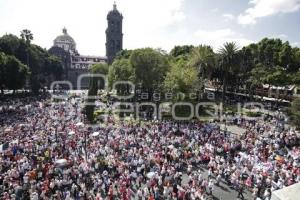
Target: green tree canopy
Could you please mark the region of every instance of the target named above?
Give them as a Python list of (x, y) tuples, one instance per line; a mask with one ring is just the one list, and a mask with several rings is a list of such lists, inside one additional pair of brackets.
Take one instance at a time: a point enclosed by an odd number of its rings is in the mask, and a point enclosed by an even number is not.
[(216, 62), (216, 58), (214, 53), (211, 47), (209, 46), (204, 45), (200, 45), (192, 49), (191, 53), (189, 58), (188, 65), (193, 67), (197, 69), (200, 74), (201, 72), (203, 78), (205, 77), (209, 77), (209, 76), (213, 71), (214, 66), (215, 68)]
[(4, 53), (0, 53), (0, 76), (1, 74), (0, 82), (2, 93), (4, 88), (15, 90), (24, 87), (26, 79), (27, 73), (28, 75), (28, 70), (27, 66), (21, 63), (18, 59), (13, 56), (9, 55), (5, 55)]
[(17, 50), (20, 46), (20, 40), (17, 36), (10, 34), (6, 35), (5, 35), (0, 38), (0, 51), (5, 52), (5, 54), (10, 55), (15, 55), (15, 54)]
[(187, 61), (181, 60), (172, 64), (170, 72), (168, 72), (164, 82), (164, 90), (167, 92), (172, 92), (175, 94), (181, 93), (185, 94), (198, 92), (200, 87), (200, 84), (198, 74), (198, 70), (192, 66), (188, 66), (186, 62)]
[(260, 63), (256, 65), (256, 67), (251, 70), (251, 75), (249, 79), (249, 83), (251, 84), (251, 88), (253, 88), (261, 85), (265, 83), (267, 81), (265, 81), (267, 74), (268, 74), (263, 65), (263, 64)]
[(51, 55), (44, 49), (37, 45), (31, 44), (31, 40), (33, 39), (33, 35), (30, 31), (25, 29), (21, 33), (21, 38), (18, 38), (17, 36), (10, 34), (0, 37), (0, 52), (13, 56), (22, 63), (28, 66), (29, 72), (29, 77), (31, 88), (34, 92), (38, 92), (41, 86), (45, 83), (50, 83), (53, 78), (57, 80), (61, 78), (61, 75), (63, 71), (62, 65), (61, 61), (57, 58)]
[(178, 59), (182, 58), (186, 60), (187, 60), (190, 54), (194, 47), (193, 45), (184, 45), (180, 46), (176, 46), (170, 51), (170, 55), (175, 58)]
[(287, 70), (280, 66), (276, 66), (276, 67), (270, 70), (269, 71), (265, 76), (265, 83), (267, 83), (271, 85), (278, 86), (285, 86), (289, 84), (291, 84), (292, 81), (286, 72), (286, 71)]
[[(135, 78), (135, 73), (133, 68), (131, 64), (129, 59), (121, 58), (123, 59), (116, 59), (111, 66), (110, 66), (108, 75), (109, 87), (112, 88), (113, 84), (117, 81), (129, 81), (134, 82)], [(127, 91), (128, 87), (124, 87), (126, 86), (123, 84), (117, 87), (118, 92), (123, 92)]]
[(220, 60), (220, 66), (223, 73), (223, 84), (222, 101), (224, 101), (225, 94), (227, 90), (227, 87), (228, 77), (230, 73), (236, 73), (240, 68), (240, 58), (239, 49), (236, 43), (232, 42), (228, 43), (225, 43), (223, 47), (221, 47), (219, 51)]
[(1, 94), (5, 93), (4, 92), (3, 90), (4, 90), (5, 86), (6, 82), (5, 84), (6, 67), (6, 62), (7, 62), (6, 60), (7, 58), (5, 54), (1, 52), (0, 53), (0, 84)]
[(108, 74), (108, 70), (109, 68), (107, 64), (105, 63), (96, 63), (98, 64), (93, 64), (90, 70), (91, 73), (94, 74), (101, 74), (105, 75)]
[(122, 50), (119, 52), (118, 53), (115, 59), (115, 60), (124, 58), (125, 59), (129, 59), (133, 51), (134, 50), (129, 50), (126, 49)]
[(23, 30), (22, 30), (20, 35), (22, 40), (23, 40), (27, 43), (25, 44), (28, 44), (28, 46), (33, 39), (33, 35), (30, 30), (26, 29), (25, 29)]
[(149, 90), (151, 90), (155, 88), (160, 87), (163, 82), (163, 81), (170, 66), (166, 55), (162, 54), (162, 53), (150, 48), (147, 48), (143, 49), (138, 49), (133, 51), (130, 57), (130, 63), (132, 66), (134, 71), (135, 77), (135, 83), (140, 84), (145, 88)]
[(54, 80), (60, 80), (62, 77), (63, 70), (62, 66), (63, 66), (61, 59), (55, 56), (51, 55), (46, 59), (45, 64), (45, 66), (43, 70), (43, 74), (47, 77), (49, 76), (53, 76), (54, 78)]

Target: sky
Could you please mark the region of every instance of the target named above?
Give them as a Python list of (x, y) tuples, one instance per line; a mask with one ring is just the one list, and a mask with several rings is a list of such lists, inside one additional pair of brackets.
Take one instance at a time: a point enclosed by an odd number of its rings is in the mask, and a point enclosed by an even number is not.
[[(206, 44), (210, 45), (216, 50), (225, 42), (237, 42), (240, 47), (260, 40), (265, 37), (280, 38), (284, 41), (289, 41), (292, 46), (300, 46), (300, 0), (116, 0), (117, 8), (123, 15), (123, 49), (130, 49), (147, 47), (160, 48), (169, 51), (176, 45), (193, 45)], [(47, 49), (51, 47), (56, 36), (61, 35), (63, 27), (67, 28), (69, 34), (73, 37), (77, 44), (77, 49), (81, 55), (90, 55), (105, 56), (105, 32), (107, 25), (106, 15), (112, 9), (114, 0), (0, 0), (0, 36), (9, 33), (20, 36), (20, 31), (26, 28), (32, 31), (34, 38), (33, 43)]]

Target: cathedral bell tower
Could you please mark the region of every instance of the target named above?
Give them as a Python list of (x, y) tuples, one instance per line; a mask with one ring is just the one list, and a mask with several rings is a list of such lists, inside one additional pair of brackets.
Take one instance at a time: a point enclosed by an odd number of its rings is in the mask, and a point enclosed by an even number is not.
[(119, 51), (123, 50), (123, 42), (122, 23), (123, 17), (122, 15), (117, 9), (116, 3), (114, 3), (113, 8), (108, 14), (107, 17), (108, 26), (106, 30), (106, 52), (107, 60), (108, 64), (111, 64)]

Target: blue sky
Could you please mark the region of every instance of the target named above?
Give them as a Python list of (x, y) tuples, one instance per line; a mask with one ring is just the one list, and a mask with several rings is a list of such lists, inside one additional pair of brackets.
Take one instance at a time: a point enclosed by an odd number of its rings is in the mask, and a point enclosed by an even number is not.
[[(300, 0), (116, 0), (118, 8), (124, 17), (123, 27), (124, 39), (124, 48), (131, 49), (145, 47), (161, 48), (168, 51), (175, 45), (191, 44), (195, 45), (208, 44), (217, 49), (226, 41), (235, 41), (241, 46), (258, 41), (265, 37), (278, 37), (284, 40), (288, 40), (294, 46), (300, 46), (300, 28), (299, 24), (300, 14)], [(77, 48), (81, 54), (94, 55), (105, 55), (105, 30), (107, 25), (106, 18), (108, 11), (112, 9), (113, 0), (0, 0), (0, 35), (11, 33), (18, 35), (23, 28), (31, 29), (34, 35), (34, 43), (46, 48), (50, 48), (56, 36), (60, 34), (64, 26), (68, 29), (68, 33), (77, 41)]]

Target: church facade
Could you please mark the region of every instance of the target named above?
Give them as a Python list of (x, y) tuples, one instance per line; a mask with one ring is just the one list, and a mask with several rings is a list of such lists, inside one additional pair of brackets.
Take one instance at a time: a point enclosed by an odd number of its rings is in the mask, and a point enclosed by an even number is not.
[(111, 64), (119, 51), (123, 50), (123, 42), (122, 23), (123, 17), (121, 13), (117, 10), (116, 4), (113, 5), (113, 10), (110, 11), (107, 16), (107, 21), (108, 25), (106, 31), (106, 56), (88, 56), (79, 54), (76, 48), (76, 43), (74, 39), (69, 35), (66, 28), (63, 29), (63, 34), (56, 37), (53, 43), (53, 46), (49, 49), (49, 53), (58, 57), (62, 60), (64, 72), (61, 79), (71, 82), (73, 89), (87, 89), (89, 86), (89, 78), (83, 78), (79, 87), (77, 87), (77, 81), (79, 76), (83, 74), (88, 74), (90, 69), (93, 64), (102, 63), (106, 63)]

